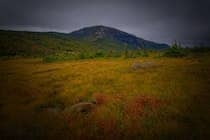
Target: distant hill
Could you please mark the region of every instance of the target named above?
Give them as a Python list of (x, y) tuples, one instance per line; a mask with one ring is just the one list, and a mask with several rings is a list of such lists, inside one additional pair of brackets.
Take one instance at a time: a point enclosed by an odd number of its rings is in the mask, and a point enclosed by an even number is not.
[(78, 30), (71, 33), (70, 34), (71, 37), (78, 39), (83, 40), (94, 43), (95, 45), (100, 47), (103, 48), (109, 47), (111, 44), (113, 48), (118, 49), (123, 49), (126, 47), (129, 49), (134, 49), (132, 50), (139, 49), (163, 49), (169, 47), (168, 45), (164, 44), (160, 44), (150, 41), (139, 38), (135, 36), (119, 30), (114, 28), (103, 26), (91, 26), (93, 27), (89, 27)]
[(74, 32), (70, 33), (46, 32), (37, 32), (15, 31), (8, 31), (0, 30), (0, 56), (14, 55), (31, 56), (40, 56), (57, 53), (64, 52), (69, 54), (73, 54), (82, 52), (86, 52), (109, 51), (123, 51), (126, 49), (130, 50), (145, 49), (163, 49), (169, 46), (165, 44), (160, 44), (145, 40), (132, 35), (113, 28), (102, 26), (94, 26), (92, 27), (84, 28)]

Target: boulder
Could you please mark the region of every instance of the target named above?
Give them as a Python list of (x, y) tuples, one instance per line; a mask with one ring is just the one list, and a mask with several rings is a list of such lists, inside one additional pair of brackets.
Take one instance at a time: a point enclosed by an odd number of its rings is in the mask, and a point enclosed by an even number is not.
[(86, 114), (90, 112), (95, 108), (95, 104), (91, 102), (82, 102), (75, 104), (70, 107), (65, 109), (64, 112), (77, 113), (82, 113)]

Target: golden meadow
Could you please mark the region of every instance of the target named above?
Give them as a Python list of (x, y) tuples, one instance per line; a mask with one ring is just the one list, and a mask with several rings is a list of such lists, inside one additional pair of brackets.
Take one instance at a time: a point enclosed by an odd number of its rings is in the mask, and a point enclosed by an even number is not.
[[(75, 60), (47, 63), (38, 58), (18, 58), (14, 59), (0, 60), (0, 130), (2, 138), (39, 139), (99, 139), (97, 140), (109, 139), (206, 139), (210, 138), (210, 52), (205, 52), (199, 55), (195, 55), (177, 58), (163, 57), (156, 57), (156, 53), (152, 54), (147, 57), (127, 58), (99, 58), (93, 59)], [(82, 111), (72, 111), (71, 107), (80, 103), (90, 103), (92, 107)]]

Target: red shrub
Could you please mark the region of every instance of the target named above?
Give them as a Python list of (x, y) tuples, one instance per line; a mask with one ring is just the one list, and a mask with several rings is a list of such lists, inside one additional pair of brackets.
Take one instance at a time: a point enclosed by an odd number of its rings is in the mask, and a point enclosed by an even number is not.
[(156, 110), (158, 106), (159, 108), (160, 102), (161, 104), (160, 100), (159, 100), (154, 97), (140, 96), (138, 96), (136, 97), (127, 104), (125, 108), (125, 113), (131, 117), (133, 118), (137, 117), (142, 116), (145, 114), (145, 109), (147, 108), (153, 110), (151, 111), (155, 111), (155, 108)]
[(102, 94), (96, 94), (95, 97), (96, 103), (97, 105), (101, 105), (107, 103), (108, 98), (107, 97), (106, 95)]

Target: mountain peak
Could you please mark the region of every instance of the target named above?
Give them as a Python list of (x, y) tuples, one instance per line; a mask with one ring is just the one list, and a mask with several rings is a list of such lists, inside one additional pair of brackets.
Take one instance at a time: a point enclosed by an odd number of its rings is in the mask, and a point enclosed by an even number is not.
[(102, 25), (95, 25), (97, 26), (92, 26), (83, 28), (78, 30), (71, 33), (72, 36), (78, 37), (82, 37), (86, 38), (86, 37), (90, 38), (88, 37), (99, 38), (103, 38), (107, 36), (105, 35), (110, 35), (111, 32), (116, 31), (114, 32), (118, 31), (119, 31), (119, 30), (109, 27)]
[(93, 25), (95, 26), (91, 26), (85, 27), (79, 30), (86, 29), (94, 29), (98, 30), (103, 29), (114, 29), (114, 28), (103, 25)]
[(85, 27), (88, 28), (99, 28), (97, 29), (104, 28), (112, 28), (107, 26), (101, 25), (94, 25), (96, 26)]
[(85, 40), (91, 42), (98, 42), (98, 43), (107, 41), (107, 45), (109, 41), (115, 44), (118, 44), (118, 46), (126, 46), (132, 49), (149, 48), (161, 49), (169, 46), (165, 44), (160, 44), (145, 40), (141, 38), (136, 37), (136, 36), (122, 31), (111, 27), (109, 27), (102, 25), (95, 25), (97, 26), (92, 26), (83, 28), (78, 30), (71, 33), (70, 32), (70, 36), (74, 38), (79, 39)]

